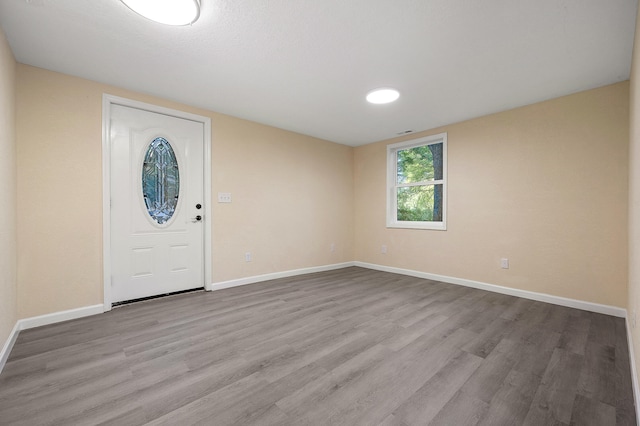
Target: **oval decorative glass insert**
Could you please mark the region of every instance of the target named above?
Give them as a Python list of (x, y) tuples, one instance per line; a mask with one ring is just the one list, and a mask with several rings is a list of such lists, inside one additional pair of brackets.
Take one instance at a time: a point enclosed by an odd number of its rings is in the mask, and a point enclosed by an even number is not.
[(169, 142), (165, 138), (159, 137), (151, 142), (145, 154), (142, 171), (142, 191), (146, 208), (151, 218), (159, 224), (165, 224), (173, 215), (177, 205), (180, 187), (179, 170), (177, 159), (173, 150)]

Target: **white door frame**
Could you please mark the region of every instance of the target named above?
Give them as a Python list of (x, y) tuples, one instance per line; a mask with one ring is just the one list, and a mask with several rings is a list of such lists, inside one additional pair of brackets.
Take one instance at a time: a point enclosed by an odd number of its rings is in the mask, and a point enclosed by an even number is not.
[(203, 252), (204, 278), (203, 288), (208, 291), (212, 291), (211, 242), (212, 231), (211, 172), (211, 119), (206, 117), (145, 103), (103, 93), (102, 126), (102, 168), (103, 190), (103, 273), (104, 295), (104, 312), (109, 311), (112, 307), (111, 289), (112, 271), (111, 246), (111, 172), (111, 144), (110, 137), (111, 105), (119, 105), (138, 109), (202, 123), (204, 128), (204, 180), (203, 184), (205, 212), (204, 229), (204, 248)]

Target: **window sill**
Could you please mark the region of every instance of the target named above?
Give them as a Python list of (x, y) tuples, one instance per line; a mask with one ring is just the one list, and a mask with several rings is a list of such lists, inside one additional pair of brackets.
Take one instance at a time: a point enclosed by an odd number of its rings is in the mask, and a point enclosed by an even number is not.
[(393, 222), (391, 223), (387, 223), (387, 228), (409, 229), (426, 230), (430, 230), (445, 231), (447, 230), (445, 222)]

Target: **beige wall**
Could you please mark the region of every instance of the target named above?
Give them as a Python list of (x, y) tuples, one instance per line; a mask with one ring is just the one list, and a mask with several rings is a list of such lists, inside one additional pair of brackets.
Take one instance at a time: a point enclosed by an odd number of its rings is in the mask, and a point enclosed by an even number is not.
[(17, 303), (16, 286), (16, 170), (15, 131), (15, 73), (16, 63), (3, 33), (0, 28), (0, 200), (0, 345), (0, 349), (9, 335), (16, 322), (17, 316), (16, 309)]
[[(214, 195), (219, 191), (232, 193), (233, 203), (213, 205), (213, 282), (295, 269), (343, 262), (353, 260), (353, 219), (352, 148), (207, 111), (24, 65), (17, 65), (18, 253), (18, 305), (20, 318), (102, 303), (102, 231), (101, 130), (102, 94), (107, 93), (207, 116), (212, 119), (212, 184)], [(253, 262), (245, 263), (243, 254), (249, 250), (253, 253)], [(335, 243), (336, 251), (330, 252), (330, 243)]]
[[(385, 146), (399, 138), (354, 149), (247, 121), (20, 64), (17, 68), (18, 248), (18, 313), (20, 318), (102, 303), (101, 166), (101, 97), (104, 92), (212, 117), (213, 190), (233, 193), (233, 204), (214, 204), (213, 243), (213, 282), (301, 268), (357, 260), (467, 279), (622, 307), (627, 305), (627, 273), (628, 83), (621, 83), (421, 133), (449, 132), (449, 214), (447, 231), (394, 230), (385, 228)], [(500, 257), (510, 258), (510, 270), (499, 269)], [(246, 264), (244, 252), (251, 251), (255, 261)], [(389, 247), (386, 255), (379, 254), (382, 243)], [(331, 242), (337, 246), (333, 254), (329, 249)]]
[[(621, 307), (626, 307), (627, 289), (627, 214), (628, 142), (628, 81), (617, 84), (404, 137), (355, 148), (355, 257), (360, 261), (403, 268)], [(440, 132), (448, 132), (448, 231), (389, 229), (385, 227), (385, 180), (386, 144)], [(500, 257), (510, 258), (510, 270), (500, 269)], [(388, 245), (388, 254), (381, 254), (382, 244)]]
[(640, 19), (640, 7), (636, 23), (636, 29), (630, 83), (630, 128), (629, 175), (629, 290), (627, 311), (628, 317), (628, 322), (631, 326), (631, 334), (636, 366), (640, 366), (640, 328), (634, 326), (637, 319), (637, 312), (640, 307), (640, 185), (640, 33), (639, 29)]

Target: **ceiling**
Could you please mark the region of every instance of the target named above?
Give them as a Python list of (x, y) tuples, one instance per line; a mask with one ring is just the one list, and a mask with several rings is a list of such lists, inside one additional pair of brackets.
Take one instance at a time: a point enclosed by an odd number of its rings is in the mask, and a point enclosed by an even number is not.
[[(133, 90), (348, 145), (356, 146), (393, 137), (407, 130), (419, 131), (629, 79), (637, 0), (202, 0), (201, 18), (191, 26), (168, 27), (143, 19), (117, 0), (0, 0), (0, 23), (18, 62)], [(401, 98), (393, 104), (373, 105), (365, 101), (366, 92), (386, 85), (400, 90)]]

